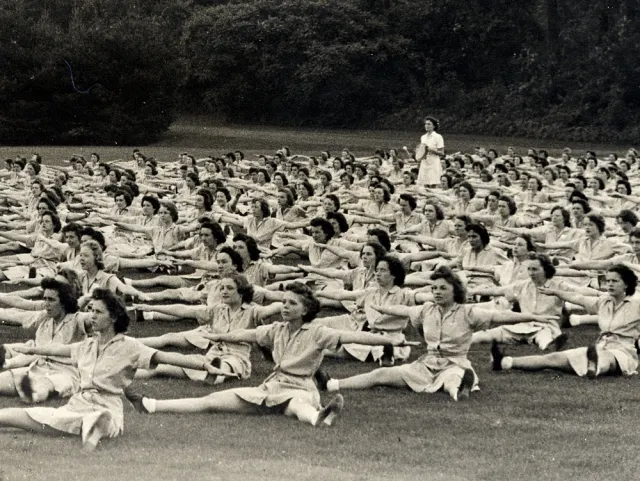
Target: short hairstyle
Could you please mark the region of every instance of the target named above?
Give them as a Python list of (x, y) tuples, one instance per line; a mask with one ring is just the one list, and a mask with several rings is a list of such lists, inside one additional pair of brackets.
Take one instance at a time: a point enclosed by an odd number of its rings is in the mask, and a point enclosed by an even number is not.
[(340, 232), (341, 233), (347, 232), (349, 230), (349, 226), (345, 216), (339, 212), (330, 212), (326, 214), (327, 220), (335, 220), (338, 224)]
[(287, 207), (289, 207), (293, 206), (294, 202), (295, 202), (293, 194), (291, 190), (287, 188), (280, 188), (282, 189), (278, 189), (278, 193), (282, 193), (285, 194), (287, 201)]
[(630, 210), (626, 209), (622, 210), (621, 210), (617, 217), (621, 221), (625, 223), (629, 223), (635, 226), (638, 222), (639, 221), (638, 217), (635, 213)]
[(434, 131), (437, 132), (439, 128), (439, 121), (435, 118), (431, 116), (426, 116), (424, 119), (424, 123), (426, 123), (426, 121), (430, 121), (432, 123), (434, 127)]
[(466, 303), (467, 294), (466, 289), (464, 284), (457, 274), (456, 274), (447, 266), (441, 266), (436, 269), (430, 278), (433, 281), (442, 279), (453, 287), (453, 298), (455, 303), (462, 304)]
[(375, 266), (377, 267), (380, 262), (386, 262), (389, 268), (390, 273), (394, 279), (393, 284), (396, 286), (403, 287), (406, 275), (406, 271), (404, 266), (402, 262), (397, 258), (393, 256), (389, 255), (385, 255), (382, 257), (377, 259)]
[(458, 189), (461, 187), (465, 188), (469, 193), (470, 194), (470, 198), (474, 198), (476, 194), (474, 187), (468, 182), (464, 181), (459, 183), (457, 187)]
[(270, 217), (271, 213), (268, 203), (265, 199), (261, 198), (256, 198), (258, 199), (254, 199), (253, 204), (258, 203), (260, 206), (261, 211), (264, 219)]
[(61, 229), (61, 222), (57, 214), (56, 213), (49, 210), (47, 210), (42, 214), (42, 218), (46, 217), (44, 216), (48, 216), (51, 218), (53, 225), (53, 229), (54, 233), (58, 233)]
[(84, 227), (80, 233), (80, 237), (88, 236), (92, 239), (98, 243), (103, 251), (106, 249), (106, 243), (104, 235), (99, 231), (91, 227)]
[(256, 261), (260, 259), (260, 251), (256, 241), (254, 238), (243, 233), (238, 233), (233, 237), (234, 242), (243, 242), (247, 247), (248, 252), (250, 260)]
[(415, 210), (417, 206), (417, 202), (414, 196), (413, 196), (409, 194), (401, 194), (399, 197), (400, 200), (402, 200), (406, 201), (409, 205), (411, 211)]
[(636, 228), (632, 229), (630, 233), (629, 232), (629, 237), (637, 238), (640, 239), (640, 228)]
[(619, 275), (626, 286), (625, 292), (628, 297), (634, 294), (636, 290), (638, 279), (636, 275), (633, 270), (622, 264), (615, 264), (609, 268), (607, 272), (613, 273), (617, 273)]
[(129, 323), (129, 316), (127, 312), (126, 307), (122, 300), (109, 290), (102, 288), (97, 288), (92, 292), (91, 299), (103, 302), (111, 319), (113, 320), (114, 328), (115, 333), (124, 333), (128, 329)]
[(144, 195), (146, 196), (143, 196), (141, 202), (141, 206), (146, 202), (150, 204), (152, 207), (155, 215), (158, 211), (160, 207), (160, 201), (156, 197), (148, 195)]
[(94, 262), (96, 266), (99, 270), (103, 270), (105, 266), (104, 261), (103, 252), (101, 247), (97, 241), (93, 240), (90, 240), (83, 242), (81, 247), (86, 247), (91, 250), (94, 257)]
[(600, 215), (596, 214), (590, 214), (586, 217), (590, 220), (589, 221), (596, 225), (597, 228), (600, 234), (604, 233), (605, 227), (605, 222), (604, 218)]
[(572, 198), (571, 201), (572, 204), (578, 204), (582, 207), (585, 214), (588, 214), (591, 210), (591, 208), (588, 202), (583, 199), (579, 198)]
[(387, 253), (386, 249), (383, 246), (376, 242), (366, 242), (360, 250), (360, 257), (362, 257), (362, 253), (366, 247), (369, 247), (373, 249), (377, 263), (378, 259), (380, 259), (384, 257)]
[(231, 195), (229, 191), (226, 187), (219, 187), (216, 193), (222, 193), (225, 197), (227, 202), (231, 201), (232, 196)]
[(177, 222), (179, 217), (178, 210), (176, 206), (173, 202), (167, 201), (163, 201), (162, 203), (161, 201), (161, 206), (165, 207), (169, 212), (173, 221), (173, 222)]
[(551, 210), (551, 214), (558, 210), (560, 211), (563, 217), (564, 225), (566, 227), (570, 227), (571, 225), (571, 215), (568, 210), (560, 206), (554, 206)]
[(244, 267), (243, 260), (239, 253), (235, 251), (232, 247), (228, 246), (224, 246), (218, 251), (216, 255), (221, 254), (227, 254), (231, 259), (232, 263), (235, 267), (237, 272), (240, 273), (244, 271)]
[(74, 222), (71, 222), (66, 225), (61, 229), (61, 233), (64, 234), (70, 232), (71, 232), (75, 233), (78, 238), (80, 239), (82, 230), (84, 228), (78, 224)]
[(285, 291), (294, 293), (301, 299), (306, 311), (301, 320), (305, 323), (313, 321), (320, 310), (320, 303), (314, 295), (312, 290), (307, 286), (299, 282), (292, 282), (285, 287)]
[(481, 224), (475, 223), (471, 222), (473, 223), (467, 224), (465, 228), (466, 232), (470, 232), (472, 231), (478, 234), (484, 246), (488, 245), (490, 241), (490, 237), (488, 232), (486, 228)]
[(436, 216), (436, 220), (443, 220), (445, 216), (444, 211), (440, 205), (438, 204), (440, 203), (432, 202), (427, 201), (429, 202), (426, 202), (424, 207), (423, 210), (428, 206), (432, 206), (434, 208)]
[(78, 310), (77, 294), (72, 285), (64, 282), (61, 282), (53, 278), (43, 278), (39, 286), (44, 290), (55, 290), (58, 294), (59, 299), (66, 313), (76, 313)]
[(545, 254), (537, 252), (529, 252), (529, 260), (537, 260), (541, 265), (547, 279), (550, 279), (554, 277), (556, 273), (556, 269), (550, 257)]
[(116, 191), (114, 195), (114, 199), (119, 196), (123, 196), (127, 207), (131, 205), (132, 201), (132, 197), (128, 192), (121, 188), (122, 189), (116, 190)]
[(213, 203), (213, 197), (211, 193), (208, 189), (199, 189), (196, 193), (196, 195), (199, 195), (203, 197), (204, 201), (204, 208), (206, 212), (211, 211)]
[(207, 222), (203, 222), (200, 226), (200, 229), (206, 229), (210, 230), (217, 244), (221, 244), (226, 243), (227, 237), (222, 228), (218, 223), (207, 219)]
[(526, 243), (526, 247), (528, 252), (537, 252), (537, 247), (531, 235), (527, 233), (523, 233), (518, 236), (518, 238), (524, 239)]
[(388, 232), (382, 229), (378, 228), (372, 228), (367, 231), (367, 235), (376, 237), (378, 241), (387, 251), (391, 251), (391, 244)]
[(621, 179), (616, 182), (616, 187), (620, 185), (622, 185), (625, 187), (627, 196), (628, 195), (631, 195), (632, 191), (631, 185), (630, 185), (629, 181), (622, 179)]
[(327, 199), (333, 200), (332, 201), (337, 211), (340, 209), (341, 205), (339, 198), (334, 194), (329, 194), (324, 197)]
[(333, 225), (327, 220), (323, 218), (317, 217), (310, 220), (310, 227), (320, 227), (325, 235), (327, 241), (331, 239), (335, 236), (335, 231)]
[(289, 184), (289, 182), (285, 173), (283, 172), (275, 172), (273, 176), (274, 180), (276, 177), (280, 177), (282, 181), (282, 184), (285, 186)]
[(222, 279), (228, 278), (233, 280), (236, 285), (237, 291), (241, 298), (242, 303), (249, 303), (252, 301), (254, 293), (254, 287), (247, 279), (244, 275), (235, 273), (223, 275)]
[(499, 203), (501, 201), (507, 203), (509, 209), (509, 213), (510, 215), (514, 215), (517, 211), (517, 206), (514, 200), (510, 196), (502, 195), (498, 198)]

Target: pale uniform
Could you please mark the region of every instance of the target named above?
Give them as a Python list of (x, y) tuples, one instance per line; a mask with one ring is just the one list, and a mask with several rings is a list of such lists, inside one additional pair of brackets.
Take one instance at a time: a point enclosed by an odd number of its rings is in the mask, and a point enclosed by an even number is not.
[[(421, 161), (417, 181), (417, 185), (439, 185), (442, 174), (441, 156), (429, 153)], [(425, 145), (429, 149), (435, 150), (440, 149), (444, 149), (444, 141), (441, 135), (434, 131), (430, 133), (426, 133), (420, 138), (420, 143)]]
[(253, 237), (261, 250), (268, 251), (271, 245), (273, 237), (276, 231), (282, 228), (284, 221), (270, 217), (266, 217), (259, 221), (258, 222), (254, 216), (250, 216), (246, 218), (243, 226), (246, 231), (247, 235)]
[[(5, 344), (6, 351), (14, 356), (21, 355), (12, 348), (20, 346), (32, 346), (41, 347), (53, 344), (69, 344), (76, 343), (85, 339), (87, 335), (85, 324), (89, 314), (74, 313), (65, 315), (60, 321), (56, 321), (48, 315), (46, 311), (42, 311), (33, 314), (32, 318), (23, 324), (25, 330), (36, 330), (34, 340), (30, 340), (25, 343)], [(69, 358), (51, 356), (38, 358), (27, 367), (14, 369), (10, 371), (13, 377), (14, 384), (19, 395), (23, 399), (29, 399), (21, 389), (21, 381), (24, 376), (29, 376), (32, 380), (43, 379), (50, 381), (57, 393), (62, 397), (68, 397), (78, 390), (79, 382), (79, 375), (77, 370), (71, 363)]]
[[(508, 262), (509, 260), (503, 251), (487, 244), (480, 252), (476, 252), (469, 246), (463, 248), (456, 261), (460, 265), (462, 269), (466, 269), (470, 267), (489, 267), (498, 266)], [(489, 274), (478, 272), (466, 272), (468, 287), (477, 287), (489, 281), (493, 282), (493, 277)]]
[[(590, 312), (598, 314), (598, 324), (601, 332), (595, 345), (598, 352), (609, 352), (614, 356), (621, 373), (627, 376), (637, 374), (638, 362), (638, 357), (634, 341), (640, 337), (640, 300), (630, 297), (626, 298), (616, 307), (613, 299), (609, 295), (597, 298), (587, 298), (591, 303), (586, 307)], [(564, 351), (573, 370), (579, 376), (587, 375), (588, 361), (586, 355), (587, 347)]]
[(94, 278), (89, 278), (87, 271), (81, 271), (79, 278), (83, 295), (90, 295), (97, 288), (102, 288), (110, 290), (112, 292), (117, 293), (117, 288), (119, 281), (115, 274), (108, 273), (103, 270), (98, 270)]
[(23, 243), (26, 247), (31, 249), (30, 254), (17, 254), (16, 257), (25, 265), (13, 266), (2, 270), (2, 272), (9, 280), (14, 281), (26, 278), (28, 276), (30, 268), (36, 268), (37, 274), (41, 277), (54, 277), (56, 272), (56, 263), (64, 259), (64, 250), (67, 246), (58, 242), (55, 242), (50, 244), (39, 238), (39, 235), (32, 235)]
[[(390, 368), (414, 391), (432, 393), (443, 388), (450, 393), (457, 391), (465, 369), (473, 369), (467, 356), (471, 343), (473, 332), (487, 329), (493, 320), (495, 312), (481, 309), (472, 305), (455, 304), (445, 313), (435, 304), (430, 302), (423, 305), (410, 308), (410, 321), (413, 326), (422, 330), (428, 351), (413, 363)], [(474, 371), (474, 382), (472, 390), (478, 390), (478, 378)]]
[(265, 379), (261, 385), (257, 387), (238, 388), (227, 391), (250, 403), (266, 407), (282, 406), (292, 400), (304, 402), (317, 409), (321, 407), (319, 394), (313, 376), (320, 366), (325, 350), (335, 350), (340, 343), (340, 332), (323, 326), (305, 323), (295, 332), (290, 332), (288, 323), (276, 322), (266, 326), (261, 326), (256, 329), (257, 343), (262, 346), (271, 350), (275, 364), (273, 373)]
[(149, 369), (154, 367), (153, 360), (156, 350), (143, 345), (140, 341), (118, 333), (104, 346), (102, 352), (98, 351), (98, 339), (94, 337), (72, 345), (71, 362), (78, 369), (80, 380), (79, 391), (73, 395), (67, 404), (59, 408), (41, 407), (26, 408), (26, 413), (36, 422), (53, 428), (60, 431), (82, 436), (84, 443), (93, 432), (98, 432), (104, 437), (114, 437), (123, 433), (123, 413), (122, 396), (124, 391), (132, 382), (137, 369)]
[[(194, 346), (203, 350), (208, 349), (205, 355), (200, 357), (205, 361), (210, 362), (217, 358), (230, 366), (233, 372), (239, 375), (242, 380), (251, 376), (251, 365), (250, 360), (251, 344), (242, 342), (236, 343), (212, 341), (204, 337), (203, 334), (222, 334), (245, 329), (254, 329), (260, 322), (256, 312), (257, 305), (242, 304), (239, 309), (232, 312), (227, 304), (218, 304), (208, 308), (202, 313), (198, 315), (197, 320), (202, 326), (183, 333), (185, 339)], [(185, 374), (192, 380), (204, 381), (208, 375), (207, 371), (182, 368)]]

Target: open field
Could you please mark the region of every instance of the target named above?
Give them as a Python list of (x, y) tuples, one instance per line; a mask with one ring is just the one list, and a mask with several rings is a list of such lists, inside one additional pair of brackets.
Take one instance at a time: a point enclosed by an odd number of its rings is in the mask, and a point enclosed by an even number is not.
[[(222, 414), (141, 416), (125, 403), (125, 435), (105, 442), (89, 457), (80, 452), (80, 440), (70, 436), (62, 439), (11, 431), (0, 431), (0, 480), (149, 480), (404, 480), (638, 480), (638, 407), (640, 383), (638, 378), (604, 378), (593, 381), (551, 372), (532, 374), (490, 372), (488, 346), (480, 346), (469, 355), (480, 377), (482, 390), (463, 402), (455, 403), (442, 393), (426, 395), (385, 388), (359, 392), (345, 392), (346, 408), (334, 428), (316, 429), (281, 416), (252, 417)], [(172, 160), (185, 149), (197, 156), (239, 148), (250, 154), (290, 145), (293, 151), (316, 152), (326, 148), (334, 151), (346, 146), (357, 154), (369, 153), (377, 148), (415, 144), (419, 133), (379, 132), (325, 132), (253, 128), (212, 128), (194, 123), (175, 126), (162, 142), (142, 149), (160, 160)], [(41, 147), (0, 147), (0, 155), (11, 156), (39, 151), (46, 160), (60, 160), (74, 153), (99, 151), (105, 160), (130, 154), (130, 148), (102, 147)], [(523, 139), (493, 139), (450, 136), (445, 135), (448, 151), (467, 150), (478, 144), (504, 151), (509, 144), (521, 151), (531, 145), (553, 151), (566, 146)], [(220, 389), (182, 380), (153, 380), (136, 385), (142, 391), (159, 398), (198, 396)], [(190, 323), (164, 324), (148, 322), (131, 326), (133, 336), (144, 336), (192, 327)], [(336, 378), (368, 371), (373, 365), (327, 360), (325, 368)], [(224, 386), (257, 385), (270, 371), (270, 365), (254, 352), (253, 377), (246, 383), (232, 382)], [(593, 327), (571, 328), (569, 348), (588, 344), (598, 335)], [(0, 326), (0, 343), (24, 339), (20, 329)], [(568, 145), (576, 150), (625, 151), (625, 146)], [(524, 354), (536, 351), (528, 346), (513, 346), (506, 352)], [(20, 401), (0, 398), (0, 408), (16, 406)], [(424, 351), (415, 348), (412, 360)]]

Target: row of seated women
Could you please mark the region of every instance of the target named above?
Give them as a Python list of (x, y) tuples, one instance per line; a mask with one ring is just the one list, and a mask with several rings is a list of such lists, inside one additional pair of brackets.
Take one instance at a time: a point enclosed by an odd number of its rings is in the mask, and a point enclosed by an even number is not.
[[(0, 410), (0, 425), (30, 430), (81, 435), (86, 449), (122, 432), (122, 395), (142, 413), (199, 412), (283, 413), (315, 426), (330, 425), (345, 406), (341, 391), (384, 385), (426, 393), (445, 391), (456, 401), (479, 389), (479, 379), (467, 355), (472, 344), (490, 343), (494, 371), (555, 369), (593, 378), (606, 374), (636, 374), (640, 315), (636, 290), (640, 236), (634, 207), (637, 164), (631, 151), (624, 160), (572, 159), (565, 151), (561, 158), (482, 155), (442, 157), (443, 176), (440, 188), (415, 185), (417, 162), (394, 151), (357, 158), (346, 150), (335, 159), (327, 151), (316, 157), (293, 155), (284, 148), (275, 155), (245, 161), (241, 153), (198, 160), (184, 153), (177, 162), (160, 163), (136, 151), (131, 161), (101, 162), (95, 153), (89, 161), (73, 157), (66, 168), (43, 163), (41, 158), (8, 160), (0, 190), (4, 211), (0, 225), (0, 271), (11, 292), (0, 296), (0, 321), (26, 330), (25, 341), (0, 345), (0, 393), (34, 405), (55, 396), (70, 397), (68, 404), (58, 409), (38, 406)], [(274, 371), (259, 387), (238, 387), (199, 398), (159, 400), (137, 391), (134, 380), (159, 376), (185, 378), (214, 385), (251, 378), (251, 348), (256, 345), (273, 361)], [(169, 322), (191, 318), (194, 328), (151, 337), (126, 336), (128, 322)], [(378, 364), (369, 373), (337, 380), (320, 367), (326, 356)], [(565, 350), (571, 326), (597, 323), (601, 334), (588, 346)], [(504, 356), (502, 344), (535, 344), (542, 353), (531, 356)], [(326, 405), (321, 405), (319, 390), (336, 393)], [(418, 359), (411, 356), (416, 343), (427, 345)], [(165, 350), (179, 346), (186, 355)]]

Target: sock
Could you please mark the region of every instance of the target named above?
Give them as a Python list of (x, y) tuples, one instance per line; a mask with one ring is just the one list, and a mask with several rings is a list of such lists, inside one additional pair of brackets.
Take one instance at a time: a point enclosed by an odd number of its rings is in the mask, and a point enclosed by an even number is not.
[(143, 318), (146, 320), (153, 320), (154, 318), (154, 314), (155, 313), (151, 312), (144, 311), (143, 314)]
[(327, 391), (330, 392), (334, 392), (339, 391), (339, 380), (335, 379), (331, 379), (327, 381)]
[(588, 313), (587, 315), (571, 314), (569, 317), (569, 322), (573, 327), (583, 324), (585, 320), (587, 320), (591, 317)]
[(513, 358), (508, 356), (506, 357), (504, 357), (501, 362), (501, 366), (503, 370), (508, 370), (512, 369), (513, 365)]
[(149, 413), (155, 413), (156, 411), (156, 407), (157, 403), (156, 399), (144, 397), (142, 401), (143, 406), (146, 408)]

